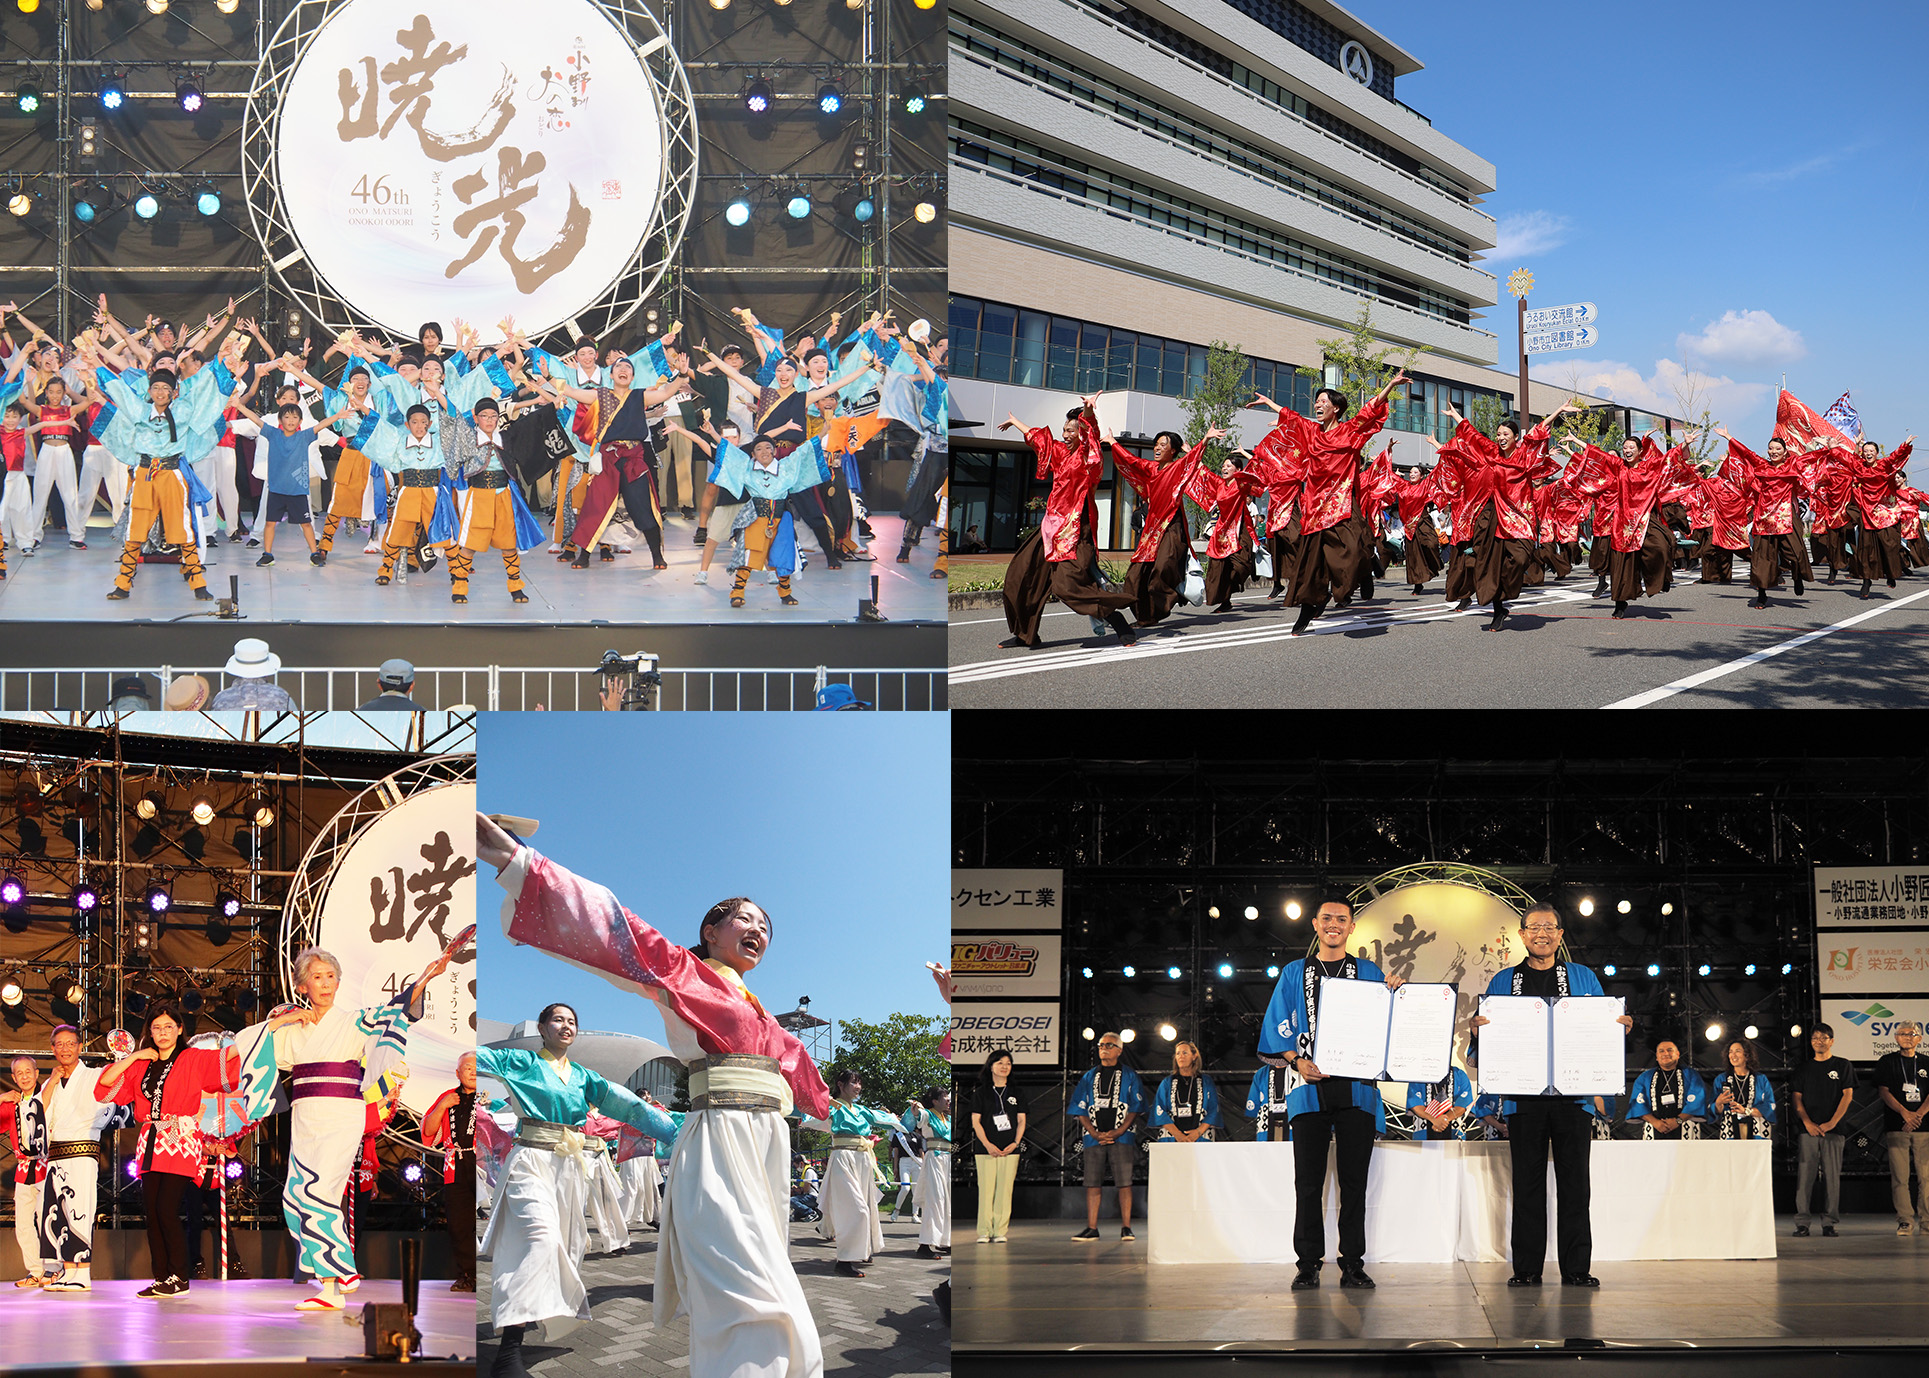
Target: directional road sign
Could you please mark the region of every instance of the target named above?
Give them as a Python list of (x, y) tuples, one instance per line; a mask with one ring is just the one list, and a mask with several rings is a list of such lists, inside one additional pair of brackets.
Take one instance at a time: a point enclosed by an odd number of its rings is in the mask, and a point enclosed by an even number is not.
[(1526, 334), (1523, 343), (1523, 352), (1529, 354), (1545, 353), (1588, 348), (1598, 343), (1598, 332), (1593, 326), (1577, 326)]
[(1596, 305), (1590, 301), (1528, 310), (1525, 314), (1524, 327), (1529, 333), (1594, 323), (1598, 317)]

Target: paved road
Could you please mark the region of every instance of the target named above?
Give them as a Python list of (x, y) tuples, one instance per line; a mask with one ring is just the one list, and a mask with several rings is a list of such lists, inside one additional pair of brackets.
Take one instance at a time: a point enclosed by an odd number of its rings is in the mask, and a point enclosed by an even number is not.
[[(791, 1256), (819, 1332), (827, 1374), (842, 1373), (858, 1378), (887, 1378), (891, 1375), (949, 1373), (951, 1335), (931, 1297), (935, 1286), (949, 1277), (950, 1261), (916, 1259), (918, 1226), (908, 1222), (884, 1222), (885, 1245), (860, 1281), (834, 1275), (835, 1248), (816, 1236), (814, 1224), (791, 1223)], [(582, 1269), (593, 1319), (555, 1344), (526, 1341), (524, 1364), (539, 1378), (598, 1378), (621, 1373), (656, 1378), (687, 1378), (690, 1354), (687, 1315), (659, 1330), (651, 1319), (657, 1233), (635, 1227), (625, 1254), (590, 1254)], [(490, 1316), (489, 1264), (484, 1259), (476, 1314), (480, 1373), (486, 1373), (497, 1352)]]
[(1457, 613), (1434, 592), (1416, 599), (1401, 585), (1379, 584), (1380, 598), (1315, 622), (1313, 635), (1290, 637), (1293, 610), (1266, 603), (1263, 585), (1235, 599), (1233, 612), (1220, 615), (1183, 608), (1127, 651), (1113, 635), (1093, 636), (1088, 621), (1051, 604), (1041, 627), (1048, 646), (1035, 651), (997, 649), (1007, 632), (998, 609), (953, 612), (949, 623), (950, 705), (955, 709), (1015, 708), (1284, 707), (1574, 708), (1578, 707), (1765, 708), (1844, 706), (1893, 708), (1929, 706), (1929, 580), (1920, 571), (1891, 591), (1878, 584), (1869, 602), (1857, 598), (1858, 581), (1812, 587), (1800, 601), (1780, 589), (1765, 612), (1749, 608), (1750, 587), (1686, 583), (1632, 606), (1629, 619), (1613, 620), (1610, 602), (1590, 598), (1594, 582), (1576, 577), (1524, 593), (1503, 631), (1488, 633), (1486, 609)]

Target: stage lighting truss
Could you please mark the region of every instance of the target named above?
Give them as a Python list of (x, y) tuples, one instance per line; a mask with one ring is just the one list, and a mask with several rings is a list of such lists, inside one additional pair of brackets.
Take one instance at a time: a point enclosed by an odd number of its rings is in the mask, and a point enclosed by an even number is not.
[[(573, 315), (572, 323), (594, 338), (613, 331), (642, 309), (677, 259), (695, 202), (698, 171), (698, 134), (695, 104), (685, 69), (659, 19), (642, 0), (592, 0), (646, 57), (660, 116), (663, 178), (658, 217), (632, 258), (596, 300)], [(242, 121), (242, 178), (250, 225), (272, 265), (282, 289), (310, 316), (315, 335), (334, 334), (347, 327), (386, 332), (384, 327), (359, 316), (305, 264), (306, 253), (290, 224), (277, 178), (275, 153), (281, 112), (278, 93), (286, 90), (303, 51), (344, 0), (310, 0), (291, 9), (268, 42), (251, 81)], [(298, 342), (304, 332), (298, 329), (287, 337)]]

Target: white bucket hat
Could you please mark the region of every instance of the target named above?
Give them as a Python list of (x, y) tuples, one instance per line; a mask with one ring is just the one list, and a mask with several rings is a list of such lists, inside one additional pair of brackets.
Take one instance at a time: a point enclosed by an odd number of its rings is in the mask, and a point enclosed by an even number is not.
[(273, 654), (264, 640), (250, 638), (237, 641), (234, 653), (224, 667), (229, 675), (239, 678), (262, 678), (271, 677), (279, 671), (281, 664), (279, 657)]

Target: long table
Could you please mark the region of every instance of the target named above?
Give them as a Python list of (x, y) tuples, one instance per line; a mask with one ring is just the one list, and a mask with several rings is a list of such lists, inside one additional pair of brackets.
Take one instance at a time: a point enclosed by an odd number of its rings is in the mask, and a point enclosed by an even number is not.
[[(1768, 1140), (1706, 1141), (1605, 1141), (1592, 1143), (1590, 1165), (1593, 1256), (1596, 1260), (1773, 1258), (1776, 1251)], [(1146, 1217), (1150, 1263), (1294, 1263), (1295, 1166), (1290, 1142), (1152, 1144)], [(1367, 1262), (1509, 1262), (1512, 1186), (1507, 1142), (1376, 1142), (1370, 1165), (1366, 1204)], [(1337, 1180), (1330, 1160), (1324, 1195), (1329, 1258), (1337, 1247)], [(1548, 1261), (1555, 1259), (1552, 1163), (1544, 1187), (1550, 1193)]]

